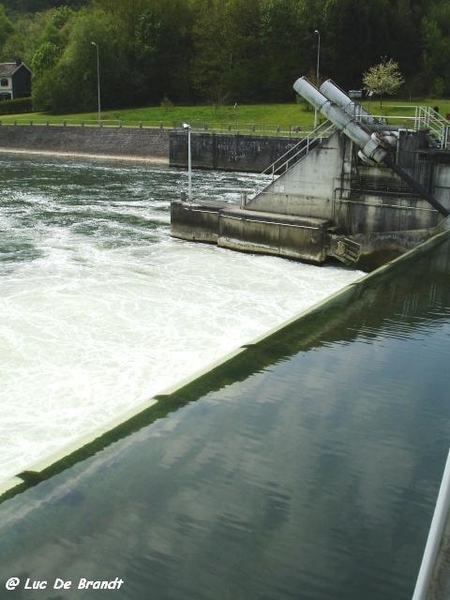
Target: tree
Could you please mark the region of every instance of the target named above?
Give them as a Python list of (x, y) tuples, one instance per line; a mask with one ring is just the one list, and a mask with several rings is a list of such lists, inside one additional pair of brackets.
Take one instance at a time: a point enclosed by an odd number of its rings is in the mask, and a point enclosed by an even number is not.
[(367, 72), (364, 73), (363, 80), (364, 89), (380, 96), (380, 107), (382, 104), (382, 99), (383, 95), (394, 95), (404, 81), (404, 79), (399, 69), (398, 63), (391, 59), (384, 58), (382, 62), (369, 68)]
[(184, 0), (151, 0), (145, 10), (137, 16), (134, 33), (134, 56), (133, 60), (134, 70), (133, 80), (136, 81), (136, 102), (160, 102), (164, 98), (176, 101), (186, 102), (189, 98), (190, 85), (189, 78), (190, 72), (189, 67), (192, 48), (191, 37), (192, 22), (191, 7), (189, 3)]
[(15, 13), (15, 14), (27, 12), (31, 13), (35, 13), (62, 6), (64, 5), (76, 9), (89, 4), (92, 0), (1, 0), (6, 9)]
[(228, 98), (229, 91), (224, 80), (225, 76), (233, 66), (233, 55), (230, 49), (228, 32), (227, 3), (220, 0), (197, 0), (195, 19), (193, 30), (193, 41), (195, 52), (191, 73), (191, 77), (196, 94), (201, 100), (213, 103), (217, 105), (221, 104), (226, 100), (235, 100)]
[(380, 56), (396, 56), (394, 45), (397, 36), (392, 17), (393, 0), (327, 0), (323, 10), (323, 22), (321, 32), (321, 71), (324, 75), (328, 73), (344, 89), (358, 89), (361, 84), (361, 74), (378, 61)]
[(64, 6), (60, 8), (51, 10), (45, 13), (46, 23), (42, 30), (40, 38), (40, 44), (34, 54), (31, 62), (31, 66), (35, 80), (41, 76), (45, 71), (54, 67), (62, 54), (64, 48), (67, 44), (70, 28), (70, 22), (75, 13), (69, 7)]
[(84, 10), (77, 14), (69, 33), (68, 40), (55, 63), (50, 48), (46, 47), (42, 57), (37, 52), (36, 59), (41, 58), (41, 65), (48, 67), (33, 80), (33, 106), (39, 110), (48, 110), (55, 113), (72, 112), (83, 112), (96, 109), (97, 96), (96, 56), (92, 41), (96, 42), (100, 48), (102, 105), (106, 109), (121, 105), (128, 83), (128, 67), (123, 52), (126, 45), (119, 23), (112, 17), (98, 10)]
[(450, 90), (449, 78), (450, 76), (450, 7), (447, 2), (437, 0), (431, 4), (426, 16), (422, 21), (422, 68), (421, 70), (426, 81), (426, 88), (434, 96), (442, 96), (448, 94)]
[[(320, 31), (320, 79), (331, 77), (344, 89), (360, 89), (363, 72), (365, 88), (382, 96), (394, 93), (405, 80), (405, 89), (411, 94), (450, 94), (450, 0), (273, 0), (0, 0), (0, 59), (6, 61), (20, 57), (33, 69), (33, 100), (36, 107), (66, 112), (95, 109), (97, 94), (96, 59), (92, 40), (100, 47), (102, 103), (105, 109), (159, 103), (165, 97), (176, 103), (207, 101), (217, 103), (276, 102), (293, 98), (292, 84), (297, 77), (316, 70), (318, 40), (315, 30)], [(379, 64), (381, 56), (390, 56)]]
[(319, 9), (317, 0), (314, 0), (316, 12), (311, 11), (307, 1), (289, 0), (261, 0), (260, 15), (261, 24), (260, 29), (259, 78), (257, 90), (259, 95), (259, 99), (263, 98), (267, 101), (275, 102), (291, 100), (293, 95), (292, 84), (299, 76), (308, 73), (316, 65), (317, 53), (317, 37), (314, 31), (321, 28), (321, 23), (318, 15)]
[(0, 3), (0, 45), (3, 45), (7, 39), (9, 35), (11, 35), (14, 30), (13, 24), (6, 14), (4, 7)]

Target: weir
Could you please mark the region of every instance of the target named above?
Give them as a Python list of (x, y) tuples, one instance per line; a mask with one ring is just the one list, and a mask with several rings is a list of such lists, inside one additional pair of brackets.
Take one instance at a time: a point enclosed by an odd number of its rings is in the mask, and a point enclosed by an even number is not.
[[(392, 125), (373, 115), (352, 99), (329, 79), (318, 89), (303, 76), (293, 84), (296, 92), (318, 109), (327, 120), (290, 151), (267, 168), (264, 173), (272, 173), (272, 181), (262, 190), (252, 196), (242, 195), (240, 206), (222, 202), (197, 202), (194, 197), (171, 201), (171, 235), (178, 238), (209, 243), (244, 252), (272, 254), (318, 264), (337, 259), (347, 265), (370, 270), (394, 258), (450, 226), (450, 153), (447, 147), (449, 124), (435, 113), (430, 117), (424, 108), (419, 114), (429, 116), (416, 119), (411, 127)], [(437, 129), (430, 126), (431, 121), (439, 123)], [(437, 137), (432, 129), (441, 132)]]
[[(341, 269), (315, 269), (262, 257), (261, 280), (254, 279), (259, 259), (167, 242), (167, 229), (157, 217), (168, 204), (155, 203), (153, 217), (165, 250), (172, 246), (171, 259), (164, 261), (164, 252), (148, 253), (151, 203), (146, 198), (152, 179), (138, 183), (136, 170), (120, 169), (112, 187), (100, 175), (105, 169), (100, 165), (89, 189), (99, 203), (82, 205), (77, 212), (60, 199), (61, 184), (70, 164), (63, 163), (51, 180), (47, 166), (43, 178), (47, 199), (24, 192), (24, 230), (46, 230), (44, 245), (33, 236), (34, 246), (47, 249), (44, 260), (32, 259), (28, 269), (18, 268), (8, 282), (9, 265), (3, 274), (4, 323), (15, 320), (17, 333), (34, 324), (23, 347), (24, 356), (44, 354), (44, 364), (49, 362), (49, 340), (56, 340), (55, 382), (71, 373), (59, 361), (64, 336), (72, 359), (75, 345), (72, 325), (93, 306), (92, 325), (82, 331), (74, 381), (77, 389), (84, 384), (78, 369), (87, 355), (97, 371), (108, 348), (119, 349), (102, 412), (113, 403), (115, 389), (125, 382), (125, 403), (135, 379), (155, 381), (157, 374), (139, 376), (139, 363), (152, 361), (144, 351), (149, 346), (172, 372), (184, 361), (191, 369), (199, 331), (207, 328), (216, 349), (228, 334), (237, 348), (194, 378), (173, 385), (52, 456), (31, 463), (1, 488), (10, 498), (2, 504), (0, 557), (4, 582), (14, 572), (70, 577), (67, 564), (74, 564), (73, 574), (80, 578), (80, 564), (92, 564), (101, 570), (88, 576), (115, 581), (119, 554), (124, 553), (124, 564), (145, 565), (132, 573), (133, 597), (147, 598), (149, 588), (162, 598), (176, 581), (178, 597), (199, 595), (189, 587), (227, 590), (236, 575), (236, 556), (247, 565), (241, 576), (246, 598), (268, 592), (276, 600), (305, 590), (317, 599), (405, 598), (417, 566), (431, 492), (447, 440), (449, 412), (445, 362), (449, 341), (449, 231), (432, 237), (424, 244), (310, 309), (258, 337), (237, 343), (239, 332), (266, 309), (271, 315), (279, 310), (268, 294), (266, 284), (277, 277), (284, 307), (304, 289), (283, 287), (290, 272), (308, 271), (306, 295), (338, 277), (353, 278), (355, 274)], [(71, 223), (91, 232), (108, 200), (98, 190), (116, 191), (101, 221), (112, 211), (111, 231), (138, 241), (119, 258), (118, 239), (88, 235), (86, 240), (69, 232)], [(36, 435), (36, 412), (41, 409), (47, 427), (67, 421), (71, 429), (80, 407), (62, 393), (61, 409), (70, 408), (64, 419), (53, 419), (42, 405), (44, 398), (29, 393), (33, 439)], [(191, 332), (186, 355), (176, 352), (173, 364), (155, 340), (165, 336), (164, 321), (175, 323), (167, 336), (180, 346), (180, 334)], [(187, 314), (185, 331), (161, 310), (170, 298), (195, 310)], [(91, 342), (102, 337), (100, 304), (112, 311), (104, 326), (113, 334), (100, 349)], [(42, 163), (21, 165), (20, 185), (42, 172)], [(11, 388), (3, 387), (6, 402), (25, 377), (12, 367)], [(215, 320), (201, 302), (201, 288), (209, 293), (219, 316)], [(31, 207), (48, 218), (31, 229)], [(58, 306), (68, 318), (56, 332), (50, 328), (59, 315)], [(187, 550), (196, 557), (177, 580)], [(224, 303), (227, 286), (237, 290), (228, 308)], [(431, 260), (426, 255), (439, 239), (444, 245)], [(138, 188), (141, 192), (140, 210), (129, 201)], [(324, 274), (321, 286), (311, 285), (314, 271)], [(41, 353), (33, 343), (39, 331), (46, 351)], [(128, 351), (123, 324), (134, 334)], [(23, 448), (23, 436), (4, 424)], [(72, 303), (82, 291), (88, 301), (82, 305)], [(64, 247), (74, 260), (56, 258)], [(116, 374), (126, 373), (128, 357), (132, 375), (124, 380)], [(52, 373), (46, 370), (38, 383), (41, 388)], [(96, 390), (94, 403), (88, 400), (90, 414), (100, 399)], [(286, 455), (299, 457), (287, 470)], [(54, 215), (62, 215), (57, 228), (65, 230), (59, 238)], [(156, 327), (154, 335), (146, 326), (145, 316)], [(49, 283), (56, 272), (58, 284), (55, 291)], [(117, 189), (129, 177), (133, 187)], [(13, 218), (17, 218), (18, 197), (14, 197)], [(10, 414), (24, 413), (13, 402)], [(84, 272), (81, 288), (73, 284), (80, 282), (80, 263)], [(218, 288), (214, 276), (229, 284)], [(14, 347), (3, 344), (5, 358)], [(33, 381), (42, 368), (30, 370)], [(199, 270), (191, 270), (197, 253)], [(29, 313), (21, 299), (29, 296)], [(161, 301), (151, 302), (150, 289)], [(234, 262), (224, 269), (223, 257)], [(160, 283), (157, 264), (162, 263)]]
[[(244, 597), (256, 597), (259, 590), (268, 591), (274, 600), (305, 593), (317, 600), (409, 598), (433, 501), (432, 494), (443, 460), (449, 414), (446, 390), (445, 365), (449, 323), (448, 298), (449, 249), (447, 232), (354, 284), (289, 324), (250, 344), (198, 380), (167, 392), (153, 408), (153, 414), (137, 415), (133, 424), (86, 451), (82, 462), (65, 463), (65, 471), (28, 472), (28, 490), (1, 504), (0, 551), (3, 581), (13, 573), (42, 574), (48, 579), (84, 577), (83, 565), (94, 565), (87, 577), (114, 581), (123, 565), (141, 565), (126, 577), (135, 598), (147, 598), (149, 588), (159, 597), (196, 597), (199, 589), (226, 590), (223, 600), (236, 576), (236, 559), (245, 562), (238, 588)], [(428, 253), (439, 238), (445, 243), (439, 252)], [(423, 374), (428, 372), (427, 385), (420, 385)], [(297, 456), (297, 461), (286, 461), (286, 456)], [(179, 569), (189, 558), (189, 568)], [(40, 477), (47, 481), (33, 487)]]

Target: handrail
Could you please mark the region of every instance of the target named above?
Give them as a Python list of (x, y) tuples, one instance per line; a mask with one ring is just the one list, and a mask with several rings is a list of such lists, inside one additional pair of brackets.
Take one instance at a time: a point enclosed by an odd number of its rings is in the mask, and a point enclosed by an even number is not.
[[(306, 137), (302, 139), (262, 172), (261, 175), (272, 175), (272, 182), (274, 181), (275, 173), (281, 171), (285, 173), (308, 155), (311, 150), (316, 147), (316, 141), (320, 142), (337, 129), (330, 121), (326, 120), (321, 124)], [(249, 201), (253, 201), (258, 196), (264, 194), (268, 184), (261, 189), (255, 191)]]
[(440, 114), (432, 108), (424, 106), (416, 106), (415, 123), (415, 129), (417, 130), (423, 127), (429, 128), (431, 132), (435, 135), (439, 142), (442, 149), (448, 148), (450, 143), (450, 124), (447, 120), (442, 118)]
[(309, 154), (309, 153), (315, 146), (314, 142), (323, 140), (323, 138), (327, 137), (335, 130), (335, 126), (328, 120), (321, 124), (307, 136), (303, 138), (265, 169), (261, 174), (264, 175), (272, 174), (272, 180), (274, 180), (276, 173), (285, 172)]
[[(0, 115), (0, 126), (51, 126), (84, 127), (153, 128), (172, 130), (181, 129), (182, 121), (171, 119), (170, 114), (159, 120), (130, 120), (116, 119), (105, 117), (101, 121), (97, 119), (44, 116), (33, 114), (21, 115)], [(211, 122), (196, 120), (190, 120), (192, 131), (209, 133), (263, 135), (298, 138), (298, 142), (289, 152), (304, 144), (304, 140), (309, 138), (310, 142), (315, 137), (324, 137), (323, 128), (327, 130), (327, 120), (323, 123), (313, 132), (302, 131), (300, 127), (291, 125), (281, 126), (275, 123), (248, 123), (237, 119), (233, 121), (220, 120)], [(373, 115), (374, 122), (383, 123), (400, 123), (404, 126), (411, 122), (411, 128), (417, 130), (424, 127), (430, 129), (438, 140), (442, 148), (450, 148), (450, 123), (430, 107), (413, 106), (396, 106), (405, 109), (405, 114)], [(355, 120), (360, 120), (360, 115), (355, 114)], [(274, 162), (282, 162), (281, 157)], [(285, 160), (288, 153), (284, 154)]]
[[(26, 115), (0, 115), (0, 126), (31, 126), (42, 127), (55, 126), (105, 128), (146, 128), (172, 130), (182, 129), (184, 120), (167, 118), (151, 121), (143, 119), (139, 120), (104, 118), (100, 121), (96, 119), (89, 119), (46, 117)], [(289, 125), (280, 125), (276, 123), (254, 123), (239, 121), (230, 122), (226, 121), (208, 121), (190, 120), (191, 131), (201, 133), (213, 133), (237, 135), (248, 135), (290, 138), (301, 139), (304, 134), (299, 126)]]
[(442, 542), (444, 532), (449, 514), (450, 504), (450, 451), (449, 451), (446, 462), (442, 479), (436, 504), (426, 544), (412, 600), (426, 600), (435, 570), (438, 555)]

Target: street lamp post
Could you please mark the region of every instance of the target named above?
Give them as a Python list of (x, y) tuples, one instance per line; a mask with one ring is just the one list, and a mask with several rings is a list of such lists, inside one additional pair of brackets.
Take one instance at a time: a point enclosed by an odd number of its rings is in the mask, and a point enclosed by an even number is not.
[[(320, 64), (320, 32), (316, 29), (314, 33), (318, 36), (317, 53), (316, 74), (316, 84), (317, 88), (319, 86)], [(317, 126), (318, 116), (318, 111), (316, 107), (315, 109), (314, 124), (314, 128), (315, 130)]]
[(97, 92), (98, 114), (98, 121), (100, 125), (101, 119), (101, 102), (100, 81), (100, 68), (99, 51), (99, 47), (97, 43), (93, 41), (90, 43), (96, 47), (97, 65)]
[(191, 149), (191, 127), (188, 123), (183, 123), (183, 127), (187, 132), (187, 150), (188, 172), (188, 200), (191, 201), (192, 197), (192, 172)]

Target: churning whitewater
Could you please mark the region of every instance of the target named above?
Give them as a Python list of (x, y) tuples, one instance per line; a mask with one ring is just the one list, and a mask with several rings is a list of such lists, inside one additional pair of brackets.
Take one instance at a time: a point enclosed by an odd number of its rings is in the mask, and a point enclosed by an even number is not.
[[(360, 277), (360, 273), (337, 267), (315, 267), (273, 257), (238, 254), (212, 246), (191, 244), (170, 238), (170, 199), (177, 198), (186, 186), (185, 172), (138, 163), (89, 161), (41, 157), (3, 155), (0, 159), (3, 194), (0, 209), (0, 394), (0, 482), (14, 475), (167, 388)], [(213, 197), (238, 202), (241, 191), (251, 192), (265, 184), (260, 176), (232, 173), (194, 172), (193, 188), (197, 197)]]

